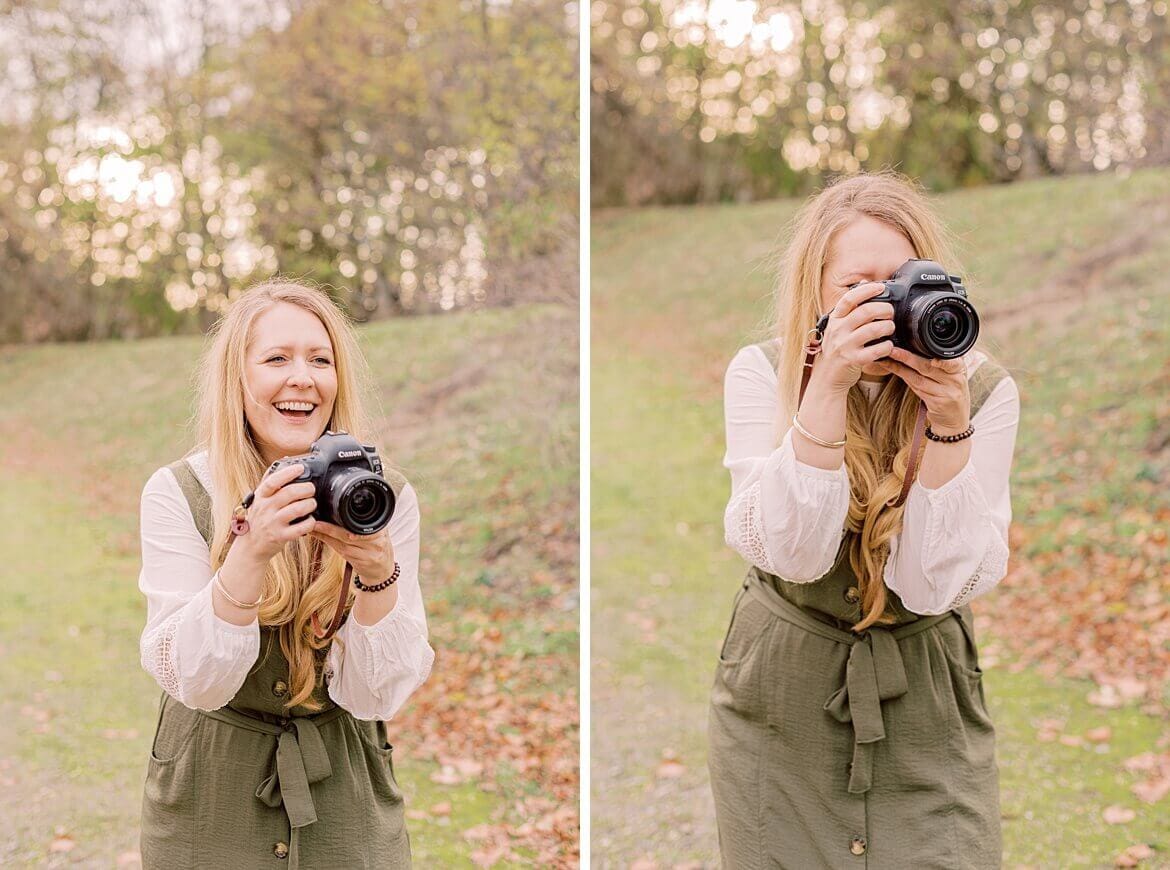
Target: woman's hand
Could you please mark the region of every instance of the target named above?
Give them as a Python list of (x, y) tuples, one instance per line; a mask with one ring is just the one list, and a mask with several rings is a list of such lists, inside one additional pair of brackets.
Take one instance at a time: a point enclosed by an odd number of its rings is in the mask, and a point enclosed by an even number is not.
[(888, 359), (878, 361), (877, 365), (901, 378), (916, 395), (926, 404), (931, 430), (940, 435), (957, 434), (966, 430), (970, 422), (970, 397), (965, 363), (963, 357), (947, 360), (925, 358), (899, 348), (893, 348)]
[[(846, 394), (859, 380), (864, 366), (887, 356), (895, 346), (888, 338), (896, 330), (893, 320), (894, 306), (887, 302), (865, 302), (885, 291), (884, 284), (869, 282), (854, 287), (841, 296), (830, 315), (822, 340), (819, 360), (814, 362), (812, 378), (823, 379), (831, 393)], [(880, 339), (879, 343), (867, 347), (866, 343)]]
[(312, 532), (317, 522), (310, 516), (316, 508), (315, 487), (311, 482), (291, 483), (303, 472), (303, 465), (297, 463), (266, 476), (256, 488), (253, 502), (247, 511), (248, 532), (238, 538), (232, 549), (243, 547), (259, 562), (265, 564), (289, 542)]
[(350, 532), (344, 528), (324, 522), (317, 522), (312, 534), (353, 566), (355, 574), (367, 585), (375, 585), (390, 577), (394, 570), (395, 556), (388, 526), (371, 535), (361, 535)]

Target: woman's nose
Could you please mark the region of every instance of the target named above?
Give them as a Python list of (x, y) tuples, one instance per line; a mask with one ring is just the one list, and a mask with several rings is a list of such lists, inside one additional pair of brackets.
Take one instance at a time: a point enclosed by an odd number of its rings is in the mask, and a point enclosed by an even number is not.
[(289, 374), (287, 380), (288, 386), (301, 387), (309, 387), (313, 386), (314, 381), (308, 368), (304, 366), (296, 366)]

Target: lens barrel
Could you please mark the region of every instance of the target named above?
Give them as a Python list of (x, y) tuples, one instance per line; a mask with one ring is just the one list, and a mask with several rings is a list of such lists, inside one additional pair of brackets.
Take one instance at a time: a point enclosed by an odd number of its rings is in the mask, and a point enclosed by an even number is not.
[(350, 466), (346, 467), (331, 468), (323, 485), (328, 501), (337, 524), (356, 534), (368, 535), (379, 531), (389, 523), (395, 506), (394, 494), (386, 480), (378, 475), (360, 468)]
[(965, 297), (948, 291), (920, 293), (914, 296), (908, 314), (908, 333), (913, 343), (912, 351), (922, 357), (948, 359), (962, 356), (974, 345), (979, 333), (979, 318), (974, 308)]

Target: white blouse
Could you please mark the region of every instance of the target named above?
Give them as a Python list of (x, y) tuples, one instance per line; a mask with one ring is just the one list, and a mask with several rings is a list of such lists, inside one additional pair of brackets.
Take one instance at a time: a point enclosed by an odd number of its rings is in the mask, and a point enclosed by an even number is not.
[[(835, 470), (821, 469), (796, 460), (789, 425), (777, 448), (778, 378), (762, 349), (754, 345), (741, 349), (731, 362), (725, 376), (726, 467), (732, 475), (732, 493), (724, 515), (725, 541), (752, 564), (792, 582), (811, 583), (830, 572), (840, 547), (849, 504), (850, 485), (845, 465)], [(892, 537), (883, 575), (886, 585), (898, 594), (909, 611), (924, 615), (943, 613), (991, 590), (1006, 575), (1011, 507), (1008, 481), (1019, 418), (1019, 393), (1011, 376), (1000, 381), (971, 420), (975, 427), (969, 462), (956, 476), (935, 490), (914, 481), (905, 505), (901, 532)], [(967, 357), (969, 377), (987, 357), (974, 350)], [(871, 400), (881, 384), (859, 381), (860, 387)]]
[[(142, 569), (138, 586), (147, 599), (147, 623), (140, 640), (140, 662), (166, 692), (188, 707), (210, 711), (226, 705), (242, 686), (259, 653), (260, 632), (258, 619), (243, 627), (221, 619), (213, 610), (209, 547), (200, 534), (174, 474), (165, 466), (154, 473), (143, 489), (141, 504)], [(408, 483), (399, 496), (388, 530), (401, 569), (396, 607), (371, 627), (360, 624), (352, 614), (335, 634), (342, 644), (332, 643), (325, 662), (328, 695), (358, 719), (390, 719), (429, 675), (433, 661), (418, 576), (420, 514), (415, 491)], [(204, 488), (213, 493), (207, 452), (187, 458)]]

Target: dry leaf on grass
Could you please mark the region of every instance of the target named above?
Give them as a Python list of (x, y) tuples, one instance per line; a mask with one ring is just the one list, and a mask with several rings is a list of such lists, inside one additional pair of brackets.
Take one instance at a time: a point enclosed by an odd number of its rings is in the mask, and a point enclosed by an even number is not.
[(440, 770), (433, 772), (429, 777), (431, 781), (441, 785), (457, 785), (463, 782), (463, 779), (455, 768), (450, 765), (443, 765)]
[(1152, 752), (1145, 752), (1127, 759), (1123, 763), (1123, 767), (1127, 770), (1132, 772), (1145, 771), (1155, 770), (1161, 762), (1162, 756)]
[(477, 841), (491, 839), (502, 833), (498, 827), (487, 823), (483, 823), (462, 831), (463, 838), (470, 841)]
[(1127, 868), (1138, 867), (1141, 861), (1153, 856), (1153, 851), (1151, 847), (1146, 844), (1137, 844), (1127, 848), (1115, 858), (1113, 866)]
[(1134, 794), (1142, 800), (1148, 803), (1157, 803), (1170, 792), (1170, 777), (1157, 777), (1135, 785), (1131, 789)]
[(473, 852), (471, 856), (471, 861), (476, 867), (489, 868), (505, 857), (509, 850), (507, 844), (499, 844), (484, 847)]
[(1112, 805), (1105, 808), (1102, 813), (1102, 817), (1107, 824), (1125, 824), (1133, 821), (1136, 816), (1135, 810), (1117, 805)]
[(1111, 685), (1100, 686), (1096, 689), (1089, 692), (1086, 698), (1087, 702), (1094, 706), (1111, 709), (1122, 707), (1123, 701), (1119, 692)]

